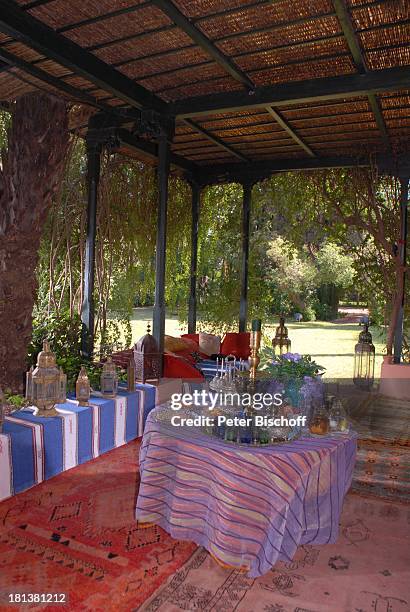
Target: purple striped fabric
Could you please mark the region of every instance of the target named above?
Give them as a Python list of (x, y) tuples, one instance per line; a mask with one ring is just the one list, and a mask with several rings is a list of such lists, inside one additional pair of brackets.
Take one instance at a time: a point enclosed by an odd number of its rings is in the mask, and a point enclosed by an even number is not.
[(338, 526), (344, 497), (351, 483), (356, 453), (356, 434), (319, 438), (303, 438), (289, 443), (267, 448), (229, 446), (225, 443), (193, 431), (159, 423), (154, 419), (158, 408), (149, 415), (140, 452), (141, 482), (137, 501), (136, 516), (139, 521), (158, 524), (176, 539), (193, 541), (205, 548), (222, 563), (235, 568), (246, 568), (249, 577), (256, 577), (264, 574), (279, 560), (291, 561), (298, 546), (304, 544), (323, 544), (335, 542), (338, 536)]

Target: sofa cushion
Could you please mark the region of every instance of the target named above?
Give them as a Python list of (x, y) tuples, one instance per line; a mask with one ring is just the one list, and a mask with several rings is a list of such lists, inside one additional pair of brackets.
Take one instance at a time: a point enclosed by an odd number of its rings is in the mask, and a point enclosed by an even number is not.
[(164, 349), (171, 352), (175, 352), (188, 349), (187, 342), (184, 338), (179, 337), (175, 337), (168, 335), (164, 335)]
[(250, 332), (230, 332), (225, 334), (225, 336), (221, 344), (220, 353), (225, 356), (232, 355), (238, 358), (247, 359), (250, 355)]
[(199, 348), (199, 333), (189, 334), (190, 333), (186, 334), (182, 334), (181, 337), (181, 338), (188, 339), (194, 341), (197, 345)]
[(221, 337), (213, 334), (209, 334), (204, 332), (199, 332), (199, 346), (201, 353), (202, 353), (208, 356), (215, 355), (219, 354), (220, 350), (221, 342)]
[(168, 378), (196, 379), (203, 380), (203, 375), (190, 363), (182, 357), (168, 353), (164, 353), (164, 376)]

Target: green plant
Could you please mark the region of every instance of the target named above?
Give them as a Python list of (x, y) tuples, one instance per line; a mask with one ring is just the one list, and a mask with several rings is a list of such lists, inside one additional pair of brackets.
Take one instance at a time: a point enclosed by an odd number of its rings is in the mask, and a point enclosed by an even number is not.
[(24, 396), (16, 394), (12, 394), (10, 390), (6, 389), (4, 396), (7, 404), (14, 406), (19, 409), (26, 405), (28, 405), (28, 403)]
[(287, 353), (280, 356), (275, 356), (273, 349), (266, 348), (261, 351), (261, 356), (263, 364), (262, 369), (271, 374), (274, 379), (279, 381), (302, 380), (306, 377), (313, 377), (323, 372), (325, 368), (317, 364), (310, 355), (301, 355), (297, 353)]

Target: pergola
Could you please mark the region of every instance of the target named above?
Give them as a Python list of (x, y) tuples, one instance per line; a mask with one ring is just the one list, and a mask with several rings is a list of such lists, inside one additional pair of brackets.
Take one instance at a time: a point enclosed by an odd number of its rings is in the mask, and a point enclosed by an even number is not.
[[(203, 186), (219, 182), (240, 182), (243, 186), (242, 257), (240, 331), (246, 329), (250, 211), (252, 184), (280, 171), (376, 165), (380, 171), (400, 177), (402, 233), (400, 244), (402, 262), (406, 265), (410, 132), (410, 5), (408, 0), (312, 0), (300, 3), (289, 0), (37, 0), (0, 0), (0, 98), (4, 104), (22, 94), (37, 89), (51, 91), (89, 109), (89, 124), (75, 126), (86, 137), (88, 160), (88, 217), (83, 314), (85, 352), (91, 354), (93, 346), (93, 316), (94, 256), (100, 160), (103, 147), (156, 163), (158, 178), (158, 212), (154, 335), (162, 349), (165, 324), (165, 276), (167, 185), (170, 171), (184, 176), (192, 185), (192, 245), (189, 314), (189, 332), (196, 329), (197, 242), (200, 192)], [(400, 361), (403, 321), (403, 307), (396, 330), (395, 359)]]

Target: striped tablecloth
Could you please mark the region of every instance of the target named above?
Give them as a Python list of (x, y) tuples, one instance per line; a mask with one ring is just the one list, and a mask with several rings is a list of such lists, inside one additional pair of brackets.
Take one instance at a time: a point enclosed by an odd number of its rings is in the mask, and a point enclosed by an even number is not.
[(0, 437), (0, 500), (4, 499), (29, 488), (64, 471), (98, 456), (114, 448), (122, 445), (142, 435), (146, 419), (149, 413), (155, 406), (156, 390), (155, 386), (138, 384), (135, 392), (131, 393), (121, 390), (115, 399), (106, 399), (97, 394), (91, 395), (89, 407), (80, 407), (74, 399), (58, 405), (59, 416), (45, 418), (36, 416), (32, 411), (17, 411), (6, 417)]
[(137, 501), (136, 516), (140, 522), (156, 523), (166, 530), (173, 538), (193, 541), (207, 549), (218, 561), (230, 567), (247, 570), (249, 577), (264, 575), (279, 560), (291, 561), (299, 545), (334, 543), (338, 536), (338, 526), (344, 497), (351, 484), (356, 452), (356, 434), (317, 438), (307, 437), (288, 443), (266, 448), (231, 446), (227, 443), (195, 432), (187, 436), (187, 431), (158, 421), (155, 417), (160, 407), (150, 413), (147, 420), (140, 452), (141, 482)]

